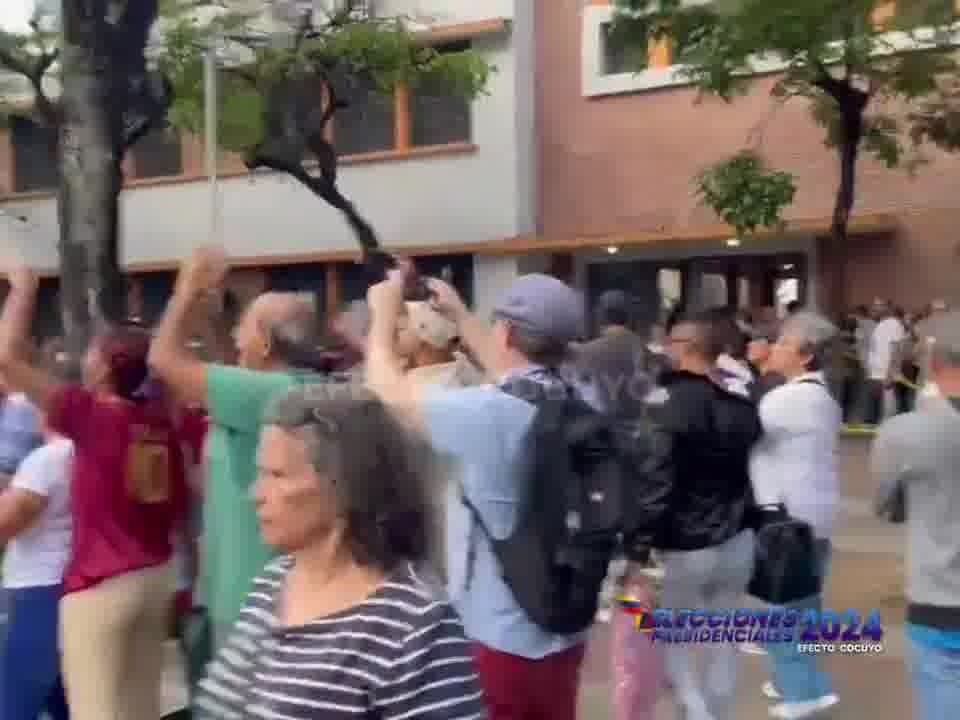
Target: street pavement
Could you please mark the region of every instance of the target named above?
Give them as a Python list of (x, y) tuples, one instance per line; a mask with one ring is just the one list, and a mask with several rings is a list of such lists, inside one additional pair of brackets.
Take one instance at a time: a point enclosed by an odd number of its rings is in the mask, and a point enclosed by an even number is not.
[[(879, 656), (836, 656), (826, 660), (826, 667), (832, 672), (841, 703), (828, 715), (818, 716), (835, 720), (903, 720), (912, 716), (909, 687), (904, 664), (903, 611), (903, 561), (904, 539), (902, 527), (889, 525), (873, 517), (870, 504), (872, 497), (867, 465), (868, 439), (844, 439), (841, 448), (842, 486), (843, 498), (835, 527), (834, 548), (825, 605), (837, 609), (854, 608), (863, 613), (877, 607), (883, 620), (885, 652)], [(593, 631), (581, 685), (580, 720), (611, 720), (609, 697), (610, 659), (607, 624), (598, 624)], [(753, 720), (767, 717), (768, 702), (761, 696), (760, 687), (767, 678), (765, 658), (741, 654), (740, 677), (738, 692), (738, 720)], [(167, 711), (182, 707), (186, 700), (178, 654), (172, 645), (168, 654), (168, 670), (164, 688)], [(671, 720), (675, 717), (669, 695), (665, 694), (657, 708), (656, 720)]]

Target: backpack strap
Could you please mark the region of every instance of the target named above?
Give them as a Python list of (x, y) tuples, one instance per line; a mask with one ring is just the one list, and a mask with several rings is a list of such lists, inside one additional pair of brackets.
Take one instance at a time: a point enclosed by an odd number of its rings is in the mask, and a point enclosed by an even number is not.
[[(531, 370), (523, 374), (508, 379), (497, 386), (500, 391), (536, 405), (545, 399), (546, 393), (544, 380), (556, 382), (563, 387), (568, 398), (573, 399), (577, 397), (575, 389), (566, 380), (557, 369), (544, 367)], [(460, 501), (471, 516), (471, 526), (468, 536), (468, 544), (465, 573), (464, 590), (470, 590), (474, 573), (477, 553), (477, 540), (480, 535), (486, 538), (493, 552), (495, 540), (476, 505), (469, 498), (465, 487), (461, 482), (460, 489)], [(515, 523), (519, 522), (519, 518), (515, 518)]]

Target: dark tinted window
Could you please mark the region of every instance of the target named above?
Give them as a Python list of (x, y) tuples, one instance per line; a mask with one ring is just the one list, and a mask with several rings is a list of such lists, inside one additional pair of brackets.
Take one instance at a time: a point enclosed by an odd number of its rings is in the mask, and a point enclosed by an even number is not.
[(58, 161), (56, 147), (57, 138), (55, 129), (41, 126), (25, 118), (15, 117), (10, 120), (11, 140), (14, 151), (14, 192), (30, 192), (56, 189), (58, 183)]
[(610, 24), (601, 25), (603, 56), (603, 73), (607, 75), (611, 74), (632, 73), (646, 69), (648, 62), (648, 47), (646, 43), (637, 47), (635, 38), (630, 42), (613, 32)]
[[(411, 127), (411, 143), (415, 146), (441, 145), (471, 140), (471, 101), (454, 95), (441, 83), (425, 81), (416, 88), (410, 99)], [(459, 52), (470, 49), (469, 41), (437, 47), (438, 52)]]
[(183, 173), (183, 163), (181, 142), (178, 133), (168, 128), (159, 128), (152, 131), (138, 141), (132, 149), (136, 179), (177, 176)]
[(372, 78), (364, 75), (339, 84), (337, 88), (338, 96), (350, 103), (349, 107), (338, 110), (334, 118), (335, 126), (334, 142), (337, 152), (340, 156), (390, 150), (395, 147), (395, 117), (393, 99), (378, 91)]

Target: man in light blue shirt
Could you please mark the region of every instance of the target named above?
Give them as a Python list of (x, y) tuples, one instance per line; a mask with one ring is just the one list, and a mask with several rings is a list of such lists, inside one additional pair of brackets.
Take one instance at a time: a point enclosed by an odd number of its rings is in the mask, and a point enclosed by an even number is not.
[(16, 472), (23, 459), (33, 450), (42, 444), (38, 411), (24, 395), (19, 393), (8, 394), (0, 379), (0, 480), (4, 485)]
[[(499, 565), (488, 538), (462, 500), (464, 494), (475, 508), (492, 536), (503, 539), (513, 530), (522, 491), (515, 468), (520, 446), (536, 411), (533, 405), (492, 385), (457, 390), (421, 389), (405, 378), (394, 340), (403, 297), (402, 270), (370, 289), (368, 300), (372, 315), (367, 354), (367, 382), (384, 400), (405, 410), (425, 431), (437, 451), (456, 458), (462, 469), (462, 487), (449, 487), (447, 533), (448, 590), (469, 637), (475, 641), (477, 667), (492, 718), (514, 720), (575, 720), (579, 672), (584, 652), (584, 635), (555, 635), (533, 623), (517, 603), (502, 577)], [(581, 296), (555, 278), (534, 274), (518, 278), (497, 306), (492, 327), (470, 313), (454, 290), (442, 281), (428, 280), (435, 307), (457, 322), (461, 339), (491, 377), (499, 378), (499, 385), (521, 378), (549, 388), (567, 384), (558, 372), (568, 346), (579, 335), (584, 321)]]

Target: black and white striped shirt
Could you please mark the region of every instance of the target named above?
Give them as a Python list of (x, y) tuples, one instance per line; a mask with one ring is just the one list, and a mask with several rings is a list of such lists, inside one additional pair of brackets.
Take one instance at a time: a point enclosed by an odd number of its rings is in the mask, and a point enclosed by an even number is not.
[(384, 720), (482, 720), (486, 715), (469, 644), (452, 606), (438, 599), (409, 565), (394, 573), (372, 596), (356, 606), (301, 626), (283, 626), (277, 618), (277, 600), (292, 559), (282, 558), (274, 562), (258, 577), (229, 639), (209, 669), (208, 677), (200, 683), (194, 714), (198, 720), (289, 720), (357, 718)]

